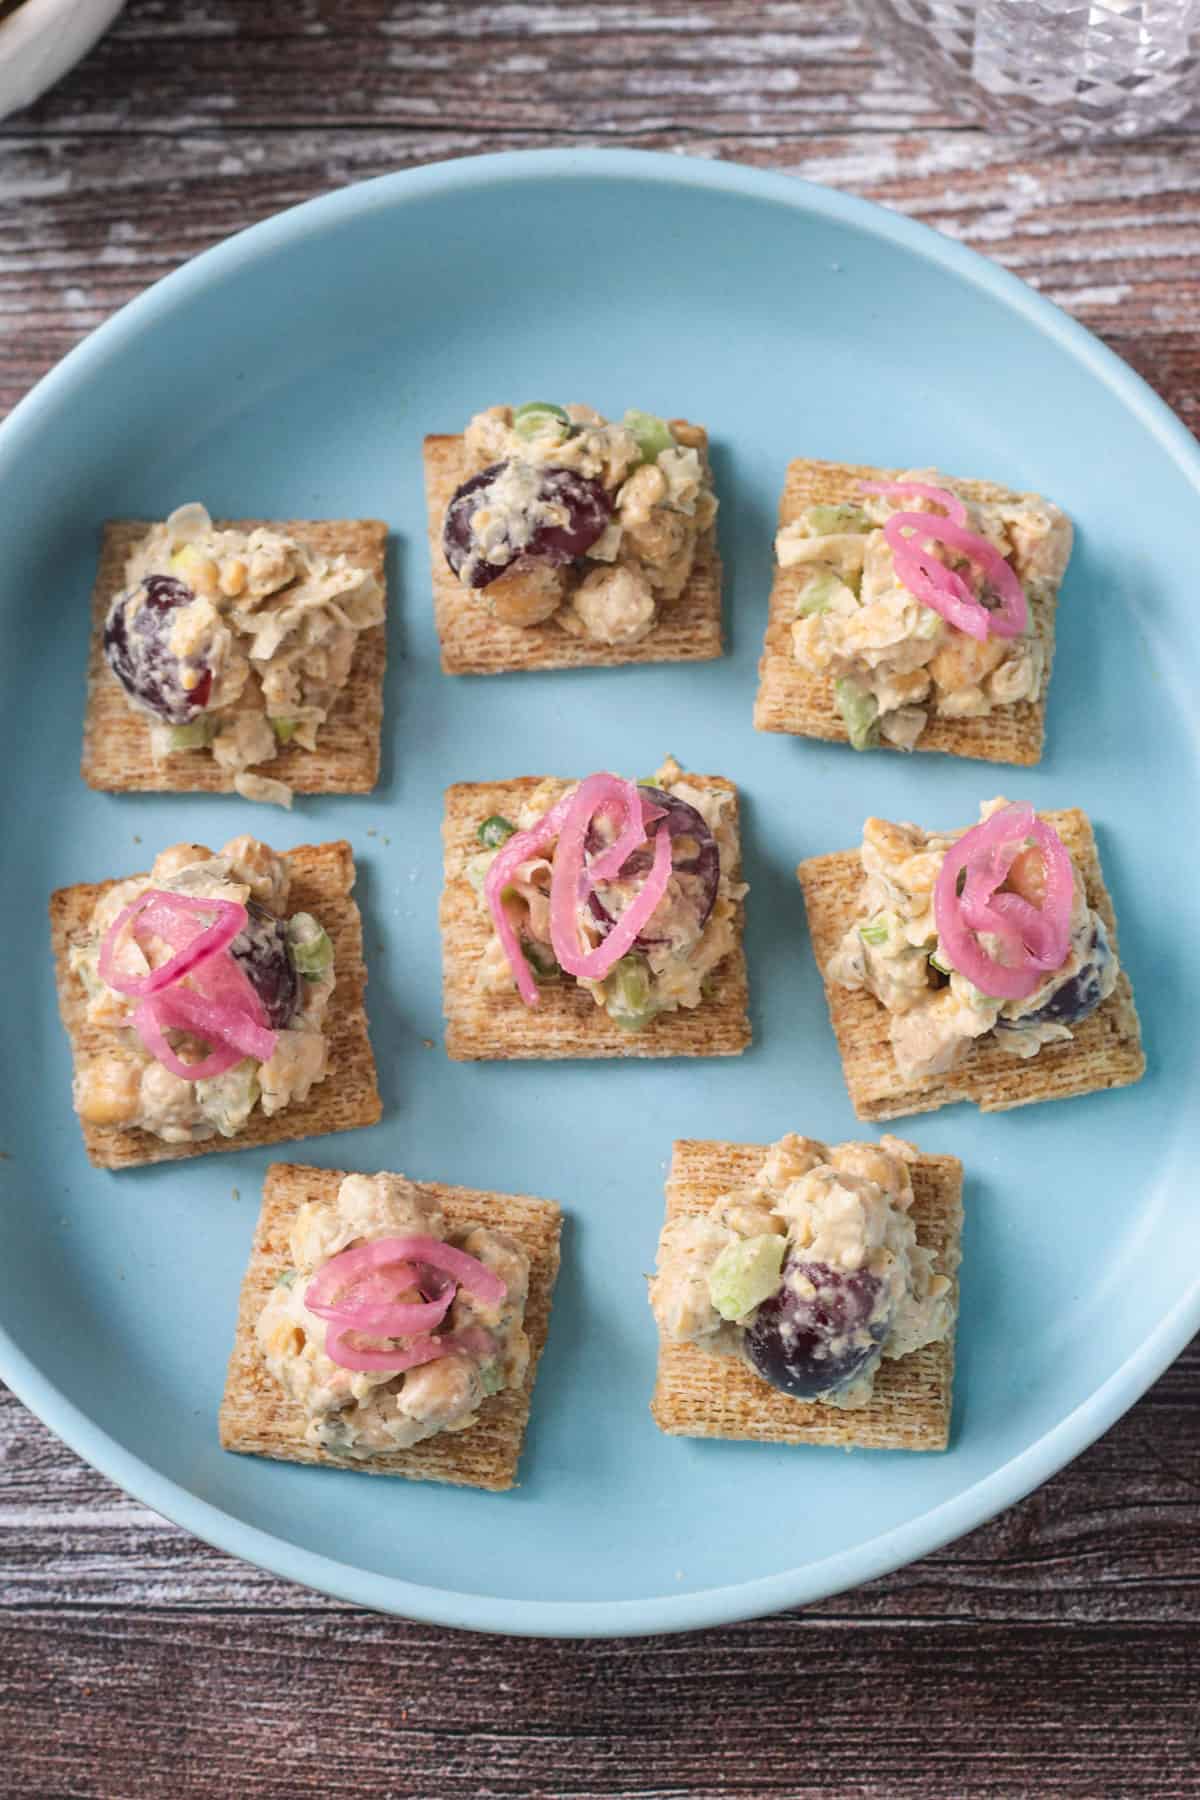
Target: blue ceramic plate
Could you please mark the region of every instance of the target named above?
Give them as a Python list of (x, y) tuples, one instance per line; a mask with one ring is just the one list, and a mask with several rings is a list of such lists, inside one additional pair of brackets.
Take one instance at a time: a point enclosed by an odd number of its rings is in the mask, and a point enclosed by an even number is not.
[[(219, 1546), (346, 1599), (452, 1625), (549, 1635), (630, 1633), (700, 1626), (815, 1599), (900, 1565), (974, 1526), (1048, 1477), (1134, 1402), (1200, 1324), (1197, 1075), (1197, 642), (1200, 456), (1188, 435), (1136, 377), (1082, 330), (1011, 277), (928, 231), (856, 200), (743, 168), (627, 153), (551, 152), (430, 167), (340, 192), (252, 229), (159, 284), (66, 358), (0, 433), (6, 880), (1, 1373), (70, 1445), (137, 1496)], [(556, 1196), (568, 1211), (563, 1270), (517, 1492), (492, 1496), (243, 1459), (217, 1449), (216, 1415), (267, 1151), (226, 1154), (112, 1177), (87, 1166), (71, 1109), (69, 1054), (55, 1012), (44, 903), (52, 886), (137, 870), (167, 841), (220, 841), (248, 828), (285, 846), (345, 834), (358, 857), (371, 979), (367, 1001), (386, 1110), (377, 1128), (285, 1149), (317, 1162)], [(1096, 823), (1151, 1064), (1140, 1087), (983, 1119), (960, 1106), (914, 1123), (921, 1146), (965, 1159), (968, 1215), (952, 1446), (945, 1456), (858, 1454), (669, 1440), (650, 1423), (655, 1335), (644, 1295), (674, 1136), (856, 1135), (792, 876), (798, 858), (856, 843), (866, 812), (954, 826), (997, 790), (1047, 806), (1082, 805)], [(442, 1052), (437, 915), (441, 789), (456, 780), (653, 766), (665, 752), (739, 782), (744, 798), (754, 1047), (740, 1060), (453, 1066)], [(90, 794), (77, 775), (88, 592), (99, 526), (108, 515), (158, 515), (192, 497), (222, 514), (383, 516), (396, 534), (383, 781), (371, 798), (300, 801), (291, 816), (224, 798)], [(786, 462), (797, 453), (885, 464), (932, 463), (1052, 494), (1077, 520), (1080, 540), (1064, 595), (1045, 762), (1034, 771), (849, 750), (753, 733), (750, 716), (770, 578), (772, 523)], [(422, 433), (458, 430), (478, 405), (533, 396), (690, 414), (715, 436), (730, 654), (717, 664), (472, 679), (442, 678), (432, 626), (420, 463)]]

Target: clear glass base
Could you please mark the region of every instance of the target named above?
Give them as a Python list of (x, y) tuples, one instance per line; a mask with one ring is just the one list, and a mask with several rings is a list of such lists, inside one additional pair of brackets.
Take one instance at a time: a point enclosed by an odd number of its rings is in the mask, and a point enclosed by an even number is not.
[(982, 125), (1071, 139), (1140, 136), (1183, 121), (1200, 103), (1200, 0), (936, 0), (858, 0), (869, 38), (882, 55), (890, 55), (942, 105)]

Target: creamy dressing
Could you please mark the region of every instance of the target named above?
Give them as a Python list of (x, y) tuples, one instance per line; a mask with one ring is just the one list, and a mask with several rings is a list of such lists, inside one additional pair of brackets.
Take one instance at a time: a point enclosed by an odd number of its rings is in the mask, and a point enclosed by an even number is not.
[[(115, 884), (96, 904), (86, 937), (69, 949), (69, 967), (87, 995), (86, 1019), (112, 1036), (112, 1048), (90, 1056), (77, 1070), (74, 1083), (74, 1109), (90, 1124), (142, 1129), (171, 1144), (238, 1135), (257, 1108), (268, 1117), (304, 1100), (327, 1073), (327, 1044), (322, 1023), (335, 983), (332, 949), (318, 921), (305, 912), (286, 916), (289, 880), (286, 861), (258, 840), (245, 836), (233, 839), (216, 855), (202, 845), (180, 844), (161, 852), (149, 874)], [(101, 941), (120, 913), (150, 888), (265, 907), (279, 919), (294, 968), (314, 970), (298, 977), (298, 1005), (285, 1027), (276, 1031), (274, 1052), (266, 1063), (249, 1056), (221, 1075), (192, 1082), (176, 1074), (150, 1056), (132, 1023), (137, 997), (121, 994), (106, 983), (98, 971)], [(176, 952), (153, 936), (145, 948), (128, 933), (116, 959), (121, 973), (138, 977), (165, 963)], [(174, 1050), (185, 1061), (197, 1061), (205, 1054), (198, 1041), (181, 1032), (169, 1032)]]
[[(834, 680), (838, 701), (855, 748), (867, 748), (882, 736), (902, 750), (915, 747), (930, 717), (981, 718), (996, 710), (1039, 698), (1045, 678), (1045, 650), (1037, 631), (1036, 612), (1055, 596), (1070, 554), (1073, 528), (1062, 510), (1032, 494), (969, 502), (962, 494), (969, 527), (999, 550), (1014, 570), (1030, 603), (1028, 628), (1016, 639), (992, 635), (980, 642), (947, 621), (900, 584), (882, 527), (895, 512), (935, 512), (930, 502), (916, 497), (865, 495), (851, 505), (810, 507), (776, 535), (776, 555), (780, 568), (804, 571), (792, 633), (792, 655), (805, 670)], [(987, 599), (979, 572), (938, 543), (932, 553), (956, 568), (977, 595)], [(907, 479), (955, 493), (954, 485), (929, 469), (897, 477), (898, 487)]]
[[(712, 974), (737, 945), (737, 906), (749, 888), (733, 878), (738, 856), (733, 797), (725, 790), (708, 789), (689, 779), (672, 757), (654, 775), (651, 784), (685, 801), (699, 813), (713, 835), (720, 866), (716, 897), (706, 922), (700, 928), (677, 875), (673, 877), (645, 932), (656, 941), (619, 964), (605, 979), (577, 981), (616, 1021), (630, 1029), (642, 1029), (657, 1013), (701, 1006)], [(554, 844), (518, 866), (509, 879), (506, 907), (539, 979), (567, 980), (554, 958), (550, 928), (549, 893)], [(481, 959), (479, 979), (484, 991), (510, 991), (514, 985), (514, 976), (498, 936), (493, 932)], [(533, 827), (563, 795), (562, 785), (551, 781), (534, 790), (515, 823), (522, 831)], [(494, 852), (472, 857), (468, 874), (484, 908), (483, 882)], [(600, 932), (581, 908), (582, 942), (590, 946), (600, 942)], [(605, 887), (619, 892), (619, 883)]]
[[(290, 1264), (282, 1269), (256, 1323), (256, 1341), (268, 1372), (305, 1416), (305, 1440), (336, 1455), (361, 1460), (416, 1444), (440, 1432), (466, 1430), (475, 1423), (480, 1405), (489, 1394), (523, 1387), (531, 1353), (524, 1323), (529, 1277), (528, 1256), (509, 1235), (478, 1224), (460, 1233), (449, 1231), (444, 1214), (430, 1195), (398, 1174), (347, 1175), (332, 1203), (306, 1203), (300, 1208), (289, 1234)], [(478, 1354), (456, 1351), (400, 1374), (346, 1369), (326, 1355), (327, 1324), (305, 1305), (305, 1293), (319, 1270), (339, 1252), (387, 1236), (428, 1235), (467, 1252), (492, 1270), (507, 1287), (503, 1300), (492, 1307), (459, 1289), (443, 1326), (453, 1333), (481, 1327), (489, 1346)]]
[[(463, 433), (468, 477), (502, 464), (471, 519), (472, 545), (457, 574), (462, 585), (506, 624), (534, 625), (551, 618), (569, 633), (606, 645), (634, 644), (653, 630), (664, 606), (679, 596), (689, 581), (700, 537), (711, 528), (717, 512), (703, 431), (678, 420), (670, 424), (671, 443), (648, 462), (633, 432), (586, 406), (567, 406), (567, 424), (547, 413), (540, 430), (514, 429), (512, 407), (494, 406), (474, 416)], [(523, 553), (541, 528), (568, 523), (563, 505), (538, 490), (546, 470), (565, 469), (602, 484), (613, 508), (608, 528), (571, 564), (556, 567)], [(484, 586), (473, 586), (481, 566), (492, 561), (505, 572)]]
[[(263, 526), (248, 532), (217, 529), (203, 506), (189, 503), (152, 527), (127, 558), (125, 613), (130, 633), (143, 596), (138, 586), (149, 576), (167, 576), (183, 583), (193, 597), (175, 611), (167, 641), (169, 653), (180, 660), (182, 687), (193, 692), (205, 671), (211, 671), (212, 685), (197, 727), (179, 729), (156, 720), (150, 727), (154, 758), (208, 750), (219, 765), (233, 772), (235, 789), (246, 798), (290, 804), (291, 793), (284, 783), (246, 773), (276, 756), (282, 743), (294, 742), (311, 751), (336, 697), (347, 681), (358, 635), (384, 619), (384, 592), (376, 576), (342, 556), (326, 557), (291, 537)], [(133, 710), (148, 710), (126, 693)]]
[[(870, 1311), (847, 1332), (831, 1334), (821, 1352), (832, 1366), (856, 1350), (868, 1359), (850, 1380), (811, 1395), (822, 1403), (854, 1409), (869, 1403), (880, 1359), (895, 1360), (949, 1335), (956, 1315), (949, 1271), (937, 1272), (935, 1253), (919, 1245), (910, 1213), (913, 1195), (909, 1166), (918, 1153), (910, 1143), (886, 1135), (879, 1144), (851, 1142), (834, 1147), (790, 1133), (771, 1147), (752, 1182), (719, 1198), (706, 1214), (676, 1217), (663, 1227), (648, 1296), (661, 1333), (668, 1341), (692, 1343), (708, 1354), (747, 1361), (746, 1334), (754, 1328), (759, 1307), (785, 1285), (804, 1302), (822, 1299), (821, 1272), (871, 1278), (878, 1286)], [(748, 1310), (734, 1315), (718, 1309), (717, 1262), (739, 1245), (754, 1245), (773, 1236), (783, 1239), (783, 1261), (769, 1294), (760, 1293)]]
[[(871, 818), (866, 821), (861, 855), (865, 877), (857, 921), (847, 930), (825, 973), (832, 982), (871, 993), (891, 1014), (890, 1039), (898, 1071), (906, 1080), (943, 1074), (965, 1061), (974, 1042), (983, 1040), (1021, 1058), (1033, 1057), (1045, 1044), (1071, 1040), (1077, 1004), (1091, 1011), (1114, 991), (1119, 965), (1100, 916), (1088, 906), (1083, 883), (1076, 869), (1067, 955), (1030, 996), (1019, 1001), (989, 997), (956, 970), (940, 941), (933, 911), (934, 886), (944, 858), (957, 834), (931, 834), (916, 826)], [(980, 806), (983, 821), (1008, 803), (999, 797)]]

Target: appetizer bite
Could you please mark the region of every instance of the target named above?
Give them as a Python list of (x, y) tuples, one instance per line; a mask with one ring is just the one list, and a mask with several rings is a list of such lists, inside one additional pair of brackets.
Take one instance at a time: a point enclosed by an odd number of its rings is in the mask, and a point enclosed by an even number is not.
[(1036, 495), (1016, 493), (983, 481), (941, 477), (936, 471), (901, 472), (801, 460), (789, 465), (776, 538), (777, 565), (755, 710), (755, 728), (850, 743), (854, 748), (931, 749), (991, 761), (1033, 764), (1042, 756), (1046, 691), (1054, 651), (1054, 609), (1072, 545), (1072, 523), (1058, 507)]
[(1036, 814), (1030, 805), (997, 799), (981, 806), (982, 823), (966, 831), (937, 834), (871, 817), (865, 823), (862, 849), (809, 859), (797, 870), (850, 1096), (860, 1119), (885, 1119), (971, 1099), (987, 1112), (1129, 1084), (1141, 1078), (1145, 1066), (1132, 990), (1119, 962), (1115, 919), (1088, 818), (1076, 809)]
[(268, 1170), (257, 1232), (245, 1279), (219, 1424), (221, 1445), (230, 1451), (502, 1491), (513, 1486), (559, 1263), (560, 1208), (551, 1201), (411, 1181), (399, 1174), (362, 1175), (275, 1163)]
[(246, 798), (290, 805), (292, 792), (369, 792), (378, 778), (385, 646), (385, 525), (373, 521), (213, 522), (204, 507), (190, 503), (159, 524), (119, 522), (106, 526), (95, 592), (82, 769), (89, 786), (108, 790), (235, 791)]
[(603, 772), (576, 783), (548, 777), (455, 786), (446, 791), (445, 880), (441, 906), (446, 1046), (451, 1059), (538, 1058), (736, 1054), (749, 1042), (740, 852), (736, 788), (719, 777), (687, 775), (671, 758), (643, 785)]
[(341, 841), (278, 854), (256, 839), (241, 835), (215, 854), (203, 845), (177, 844), (159, 854), (149, 874), (55, 891), (50, 910), (60, 1009), (74, 1060), (74, 1102), (91, 1162), (113, 1169), (374, 1124), (381, 1111), (362, 1001), (366, 980), (359, 913), (350, 895), (356, 873), (348, 844)]
[(675, 1144), (651, 1303), (660, 1331), (660, 1357), (651, 1413), (668, 1434), (887, 1449), (942, 1450), (948, 1445), (962, 1213), (962, 1165), (952, 1156), (927, 1156), (899, 1138), (834, 1146), (791, 1133), (770, 1147), (684, 1140)]
[(455, 674), (629, 663), (713, 659), (721, 654), (720, 573), (715, 531), (717, 508), (703, 427), (634, 410), (612, 423), (588, 406), (530, 403), (516, 407), (494, 406), (472, 417), (462, 437), (430, 436), (424, 444), (436, 622), (445, 672)]

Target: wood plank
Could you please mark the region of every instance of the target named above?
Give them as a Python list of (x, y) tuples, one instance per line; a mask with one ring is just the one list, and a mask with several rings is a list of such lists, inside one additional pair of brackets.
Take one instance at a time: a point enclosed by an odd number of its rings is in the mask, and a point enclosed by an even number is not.
[(7, 1795), (98, 1794), (109, 1800), (162, 1800), (162, 1795), (359, 1798), (369, 1793), (453, 1800), (511, 1796), (516, 1800), (664, 1800), (678, 1796), (875, 1796), (905, 1800), (1154, 1794), (1157, 1800), (1195, 1800), (1195, 1681), (1200, 1672), (1200, 1637), (1182, 1627), (1084, 1629), (1050, 1634), (1035, 1629), (887, 1626), (832, 1629), (799, 1615), (692, 1637), (591, 1643), (479, 1640), (374, 1617), (351, 1622), (275, 1612), (250, 1630), (222, 1615), (165, 1613), (50, 1620), (41, 1611), (11, 1616), (0, 1701), (0, 1740), (21, 1750), (7, 1769)]
[[(996, 258), (1077, 316), (1127, 357), (1193, 426), (1200, 417), (1200, 347), (1190, 326), (1200, 295), (1200, 138), (1031, 155), (1020, 143), (960, 132), (754, 139), (709, 135), (693, 140), (675, 126), (661, 124), (625, 134), (625, 142), (747, 161), (835, 185), (893, 206)], [(337, 128), (281, 132), (246, 129), (155, 137), (153, 153), (133, 155), (125, 135), (9, 136), (0, 173), (0, 219), (0, 313), (14, 328), (0, 331), (0, 407), (7, 407), (89, 330), (163, 273), (245, 225), (332, 187), (429, 160), (549, 141), (540, 132)], [(575, 142), (601, 142), (597, 133), (582, 132)]]

